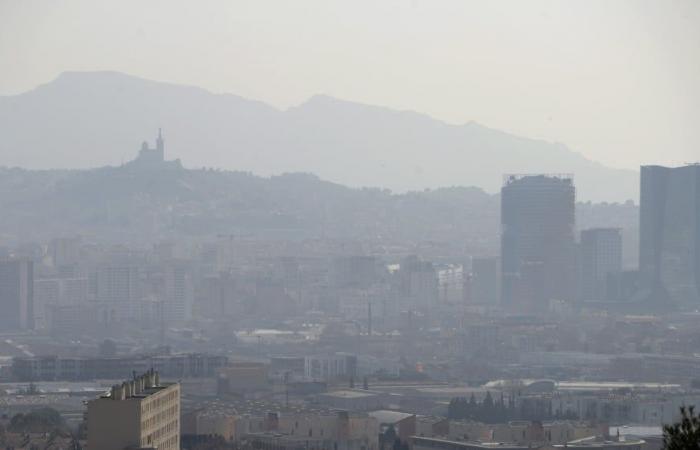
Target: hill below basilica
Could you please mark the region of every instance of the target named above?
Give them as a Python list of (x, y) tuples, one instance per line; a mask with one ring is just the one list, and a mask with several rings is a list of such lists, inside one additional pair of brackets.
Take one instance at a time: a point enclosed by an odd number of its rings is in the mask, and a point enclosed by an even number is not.
[[(221, 235), (250, 239), (266, 239), (272, 242), (291, 242), (307, 239), (366, 242), (376, 251), (394, 246), (422, 253), (433, 251), (441, 256), (497, 255), (500, 243), (500, 198), (475, 187), (457, 187), (398, 194), (375, 188), (356, 189), (322, 180), (312, 174), (297, 173), (263, 178), (244, 172), (183, 168), (175, 161), (139, 160), (119, 166), (87, 170), (50, 170), (0, 169), (0, 208), (3, 212), (0, 224), (0, 245), (47, 241), (54, 237), (82, 235), (86, 242), (120, 243), (146, 247), (163, 240), (201, 241)], [(581, 228), (596, 226), (623, 227), (625, 243), (625, 258), (630, 265), (636, 262), (638, 208), (633, 204), (601, 204), (579, 203), (577, 207), (577, 225)]]

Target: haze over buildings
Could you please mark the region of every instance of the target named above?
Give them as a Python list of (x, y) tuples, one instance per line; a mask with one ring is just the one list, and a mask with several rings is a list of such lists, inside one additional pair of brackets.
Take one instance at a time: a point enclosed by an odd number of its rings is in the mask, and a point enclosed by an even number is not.
[(682, 406), (700, 406), (700, 173), (697, 149), (700, 6), (690, 2), (505, 1), (271, 2), (98, 2), (39, 3), (0, 1), (0, 59), (10, 55), (0, 75), (0, 137), (0, 448), (119, 450), (465, 450), (508, 449), (662, 450), (662, 426), (680, 421)]

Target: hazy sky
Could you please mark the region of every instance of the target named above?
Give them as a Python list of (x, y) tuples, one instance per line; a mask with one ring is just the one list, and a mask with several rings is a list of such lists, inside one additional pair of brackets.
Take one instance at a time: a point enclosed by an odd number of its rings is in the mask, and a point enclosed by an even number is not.
[(557, 1), (380, 0), (180, 1), (64, 1), (0, 0), (0, 94), (15, 94), (49, 81), (65, 70), (116, 70), (152, 79), (200, 86), (216, 92), (229, 92), (267, 102), (282, 108), (300, 103), (313, 94), (323, 93), (350, 100), (424, 112), (452, 123), (473, 121), (526, 136), (562, 142), (591, 158), (618, 167), (635, 167), (641, 163), (675, 164), (700, 160), (700, 1), (587, 0)]

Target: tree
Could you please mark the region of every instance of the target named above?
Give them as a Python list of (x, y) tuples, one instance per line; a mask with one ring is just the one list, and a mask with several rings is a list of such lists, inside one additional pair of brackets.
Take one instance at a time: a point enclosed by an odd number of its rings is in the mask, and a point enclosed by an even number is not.
[(681, 414), (681, 421), (670, 425), (664, 425), (663, 434), (664, 449), (669, 450), (700, 450), (700, 417), (696, 416), (694, 412), (694, 406), (680, 408)]
[(491, 394), (490, 391), (487, 391), (486, 395), (482, 403), (482, 405), (486, 408), (491, 408), (494, 406), (494, 402)]
[(50, 432), (65, 428), (65, 423), (59, 412), (51, 408), (40, 408), (25, 414), (19, 413), (11, 418), (8, 428), (10, 431), (26, 433), (33, 432)]
[(395, 429), (393, 425), (389, 425), (387, 429), (382, 433), (380, 433), (379, 440), (381, 450), (389, 450), (393, 449), (393, 446), (398, 439)]
[(409, 448), (408, 443), (406, 443), (402, 442), (399, 438), (396, 438), (393, 445), (392, 450), (409, 450)]

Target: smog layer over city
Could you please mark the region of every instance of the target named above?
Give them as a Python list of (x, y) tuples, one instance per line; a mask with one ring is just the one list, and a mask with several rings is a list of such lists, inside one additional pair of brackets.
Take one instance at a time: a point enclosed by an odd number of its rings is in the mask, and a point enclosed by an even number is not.
[(152, 0), (0, 0), (0, 449), (17, 450), (651, 450), (700, 449), (700, 263), (700, 2), (696, 0)]

